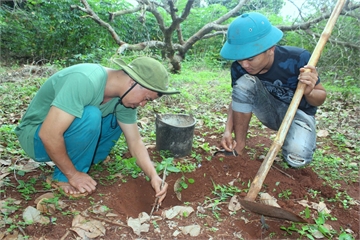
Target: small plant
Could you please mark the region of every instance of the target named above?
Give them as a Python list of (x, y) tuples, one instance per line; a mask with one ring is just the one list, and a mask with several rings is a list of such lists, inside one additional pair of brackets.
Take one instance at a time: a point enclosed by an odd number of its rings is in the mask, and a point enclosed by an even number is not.
[(289, 227), (280, 227), (281, 229), (286, 231), (290, 236), (292, 232), (296, 232), (300, 234), (302, 238), (303, 237), (307, 237), (309, 239), (315, 239), (314, 235), (316, 234), (318, 236), (320, 232), (322, 236), (329, 239), (334, 239), (337, 232), (334, 230), (328, 228), (324, 225), (326, 221), (330, 216), (331, 219), (330, 215), (323, 212), (319, 212), (318, 217), (314, 220), (316, 224), (299, 224), (291, 223), (293, 224)]
[(310, 189), (308, 191), (312, 198), (316, 198), (318, 194), (322, 193), (316, 190)]
[(181, 192), (183, 190), (188, 188), (188, 183), (192, 184), (196, 181), (192, 178), (187, 178), (184, 176), (182, 176), (178, 182), (178, 185), (176, 189), (177, 192)]
[(152, 221), (152, 223), (155, 229), (158, 229), (159, 227), (159, 226), (156, 221)]
[(288, 200), (289, 198), (290, 200), (290, 195), (292, 194), (291, 190), (287, 189), (285, 190), (284, 190), (280, 193), (278, 194), (279, 198), (283, 198)]
[(159, 173), (163, 171), (166, 167), (166, 171), (169, 172), (178, 173), (182, 171), (177, 167), (174, 164), (174, 158), (170, 157), (166, 158), (162, 158), (164, 159), (159, 163), (158, 161), (156, 164), (156, 169), (157, 173)]
[(181, 170), (180, 171), (184, 173), (188, 173), (193, 172), (196, 168), (196, 164), (186, 160), (182, 162), (177, 162), (176, 167)]
[(337, 202), (335, 201), (341, 202), (345, 210), (349, 208), (352, 203), (353, 205), (354, 199), (352, 198), (345, 192), (338, 191), (335, 196), (335, 198), (329, 199), (329, 202)]
[(125, 176), (131, 175), (133, 178), (137, 178), (140, 172), (141, 173), (142, 172), (141, 168), (136, 164), (136, 158), (122, 159), (121, 157), (117, 156), (116, 157), (115, 161), (113, 161), (109, 162), (108, 167), (107, 169), (111, 176), (112, 175), (120, 173)]
[(18, 190), (21, 194), (24, 199), (28, 201), (28, 200), (32, 200), (31, 199), (30, 195), (36, 193), (36, 188), (35, 190), (34, 186), (36, 182), (36, 180), (35, 178), (31, 178), (28, 182), (26, 182), (22, 180), (18, 180), (19, 185), (17, 187)]
[(224, 201), (233, 196), (237, 193), (240, 193), (241, 191), (238, 187), (232, 186), (220, 185), (213, 183), (214, 191), (213, 189), (212, 194), (218, 197), (219, 197), (220, 201)]

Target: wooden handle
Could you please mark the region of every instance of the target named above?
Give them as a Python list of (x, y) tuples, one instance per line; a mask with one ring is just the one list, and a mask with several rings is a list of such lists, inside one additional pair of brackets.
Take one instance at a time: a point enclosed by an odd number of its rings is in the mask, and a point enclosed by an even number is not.
[[(245, 199), (249, 201), (254, 201), (261, 188), (264, 181), (278, 152), (282, 145), (292, 122), (296, 112), (299, 104), (303, 96), (304, 91), (307, 85), (299, 82), (296, 90), (293, 97), (286, 114), (278, 131), (273, 143), (270, 148), (268, 154), (267, 154), (252, 183)], [(316, 66), (317, 63), (320, 57), (320, 55), (324, 47), (330, 36), (337, 19), (340, 14), (346, 0), (338, 0), (336, 5), (320, 37), (308, 63), (308, 65)]]

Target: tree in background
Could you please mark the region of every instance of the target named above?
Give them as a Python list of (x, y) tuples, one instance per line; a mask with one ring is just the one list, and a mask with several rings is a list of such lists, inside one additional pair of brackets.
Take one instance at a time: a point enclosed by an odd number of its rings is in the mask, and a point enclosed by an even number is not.
[[(177, 72), (181, 70), (181, 64), (189, 50), (193, 48), (196, 43), (202, 40), (220, 36), (224, 38), (228, 25), (232, 18), (237, 16), (243, 12), (253, 10), (262, 11), (268, 7), (272, 7), (271, 12), (278, 12), (284, 4), (282, 0), (275, 1), (247, 0), (240, 0), (230, 11), (224, 6), (215, 4), (204, 6), (194, 7), (194, 0), (163, 1), (147, 0), (136, 0), (135, 7), (109, 12), (109, 21), (100, 18), (90, 5), (87, 0), (80, 0), (83, 6), (76, 5), (72, 5), (72, 9), (77, 9), (85, 13), (87, 17), (91, 18), (102, 27), (107, 29), (117, 44), (119, 45), (118, 54), (122, 54), (126, 50), (133, 50), (137, 51), (147, 49), (156, 49), (161, 51), (162, 57), (168, 59), (172, 66), (172, 71)], [(115, 31), (111, 24), (115, 24), (118, 17), (135, 13), (139, 14), (137, 19), (145, 25), (152, 19), (156, 20), (159, 37), (155, 39), (147, 39), (141, 42), (128, 42), (124, 41), (122, 36)], [(309, 15), (305, 18), (300, 10), (299, 15), (303, 18), (288, 25), (278, 25), (279, 28), (285, 32), (296, 31), (300, 30), (314, 37), (315, 33), (313, 29), (318, 29), (316, 35), (320, 35), (322, 30), (333, 9), (329, 7), (325, 9), (320, 9), (322, 13), (316, 12)], [(360, 8), (360, 4), (356, 4), (349, 1), (341, 14), (347, 18), (353, 18), (352, 14)], [(193, 16), (199, 14), (200, 11), (205, 21), (189, 21)], [(339, 44), (349, 43), (344, 38), (344, 41), (334, 40)], [(231, 7), (234, 2), (228, 0), (225, 4)], [(334, 4), (327, 3), (327, 6), (333, 6)], [(358, 49), (357, 44), (352, 45)]]

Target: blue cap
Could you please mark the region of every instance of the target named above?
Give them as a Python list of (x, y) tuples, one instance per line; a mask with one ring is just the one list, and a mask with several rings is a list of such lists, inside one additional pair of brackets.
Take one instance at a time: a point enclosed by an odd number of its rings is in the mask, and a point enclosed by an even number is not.
[(220, 55), (224, 58), (230, 60), (241, 60), (249, 58), (257, 55), (267, 50), (273, 46), (280, 41), (283, 36), (283, 32), (277, 28), (271, 25), (267, 18), (264, 15), (254, 12), (243, 14), (235, 19), (230, 25), (228, 29), (226, 42), (220, 51)]

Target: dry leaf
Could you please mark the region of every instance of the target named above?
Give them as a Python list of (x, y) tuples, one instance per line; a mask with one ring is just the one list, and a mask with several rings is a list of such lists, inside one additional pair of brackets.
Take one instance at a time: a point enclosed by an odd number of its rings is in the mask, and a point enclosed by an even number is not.
[(40, 211), (42, 213), (47, 213), (54, 214), (56, 212), (56, 208), (54, 204), (47, 203), (44, 201), (48, 200), (47, 198), (43, 198), (37, 203), (37, 207), (36, 209)]
[(206, 212), (204, 208), (205, 207), (199, 206), (197, 208), (197, 212), (204, 214)]
[(45, 217), (41, 215), (40, 211), (31, 206), (29, 206), (24, 210), (23, 214), (23, 218), (26, 223), (39, 223), (46, 224), (50, 223), (50, 222), (49, 218)]
[(33, 201), (35, 202), (33, 203), (38, 204), (43, 198), (50, 199), (55, 197), (53, 193), (51, 191), (50, 193), (46, 193), (40, 196)]
[(75, 232), (81, 237), (85, 239), (91, 238), (90, 239), (99, 237), (100, 236), (104, 236), (106, 232), (106, 230), (102, 223), (100, 221), (92, 219), (88, 220), (84, 218), (84, 217), (80, 215), (76, 215), (73, 220), (72, 224), (72, 228), (69, 229)]
[(236, 195), (234, 195), (230, 200), (228, 207), (229, 210), (232, 211), (237, 211), (241, 209), (241, 205), (238, 200), (238, 196)]
[(92, 207), (91, 211), (95, 214), (104, 215), (102, 216), (106, 215), (106, 213), (110, 210), (107, 206), (101, 205), (96, 205), (92, 206)]
[(31, 172), (36, 170), (40, 165), (40, 163), (38, 162), (33, 162), (29, 161), (29, 162), (26, 163), (28, 164), (21, 166), (19, 166), (19, 170), (26, 172)]
[(134, 218), (130, 217), (127, 221), (127, 225), (132, 228), (132, 229), (136, 235), (140, 236), (141, 232), (148, 232), (149, 230), (150, 224), (144, 223), (142, 224), (138, 218)]
[(1, 180), (10, 174), (11, 173), (3, 173), (5, 174), (0, 175), (0, 187), (4, 186), (4, 181)]
[(242, 216), (241, 218), (244, 222), (246, 224), (250, 222), (248, 219)]
[(328, 214), (332, 213), (331, 212), (331, 210), (327, 209), (326, 204), (323, 202), (319, 202), (319, 203), (316, 209), (317, 209), (318, 212), (324, 212)]
[(329, 134), (330, 133), (326, 130), (319, 130), (317, 134), (317, 137), (323, 138), (321, 137), (327, 137)]
[(297, 202), (304, 207), (308, 207), (316, 210), (319, 212), (324, 211), (324, 212), (329, 214), (330, 212), (331, 214), (331, 210), (327, 209), (326, 204), (323, 202), (316, 203), (312, 202), (308, 202), (307, 200), (302, 200)]
[(5, 173), (1, 175), (0, 176), (0, 180), (9, 175), (11, 173), (7, 172), (9, 173)]
[(180, 183), (182, 180), (182, 178), (178, 178), (174, 184), (174, 191), (178, 200), (181, 201), (181, 192), (178, 190), (182, 188), (181, 187)]
[(6, 160), (4, 160), (0, 159), (0, 165), (3, 165), (8, 166), (12, 165), (12, 163), (10, 159)]
[(259, 202), (264, 204), (276, 207), (281, 208), (277, 203), (277, 199), (270, 195), (271, 194), (265, 193), (260, 193), (260, 198)]
[[(34, 200), (34, 203), (37, 204), (37, 208), (40, 212), (45, 213), (55, 213), (56, 207), (63, 209), (67, 208), (68, 206), (66, 203), (59, 199), (57, 201), (55, 206), (55, 203), (44, 203), (44, 202), (41, 204), (46, 206), (39, 206), (39, 202), (42, 202), (44, 198), (45, 199), (50, 199), (55, 198), (54, 194), (52, 192), (50, 193), (46, 193), (40, 196)], [(44, 211), (46, 212), (43, 212)]]
[(21, 200), (17, 200), (10, 198), (6, 198), (8, 199), (0, 200), (0, 211), (5, 215), (9, 215), (17, 210), (14, 208), (9, 208), (8, 206), (9, 204), (14, 205), (19, 205), (21, 202)]
[(178, 215), (182, 215), (182, 216), (186, 213), (188, 217), (193, 211), (194, 213), (194, 209), (192, 207), (188, 206), (175, 206), (165, 211), (163, 211), (162, 216), (163, 214), (163, 218), (171, 219), (177, 216)]
[(191, 225), (183, 227), (179, 227), (179, 228), (182, 232), (184, 235), (189, 234), (191, 236), (195, 237), (199, 235), (201, 229), (199, 225), (193, 224), (195, 225)]

